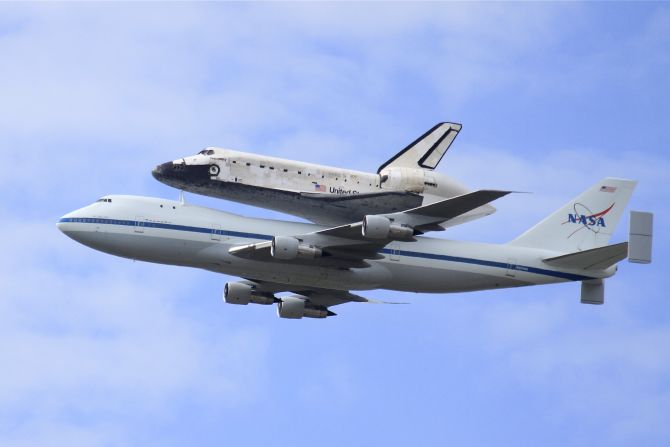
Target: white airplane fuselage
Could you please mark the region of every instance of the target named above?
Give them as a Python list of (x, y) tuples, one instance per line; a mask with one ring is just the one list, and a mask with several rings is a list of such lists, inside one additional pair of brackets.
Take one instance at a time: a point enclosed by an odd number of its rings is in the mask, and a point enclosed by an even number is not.
[(559, 253), (519, 246), (464, 242), (422, 237), (413, 242), (393, 242), (382, 250), (380, 259), (368, 261), (370, 267), (341, 269), (310, 263), (287, 262), (274, 259), (270, 262), (246, 259), (228, 253), (231, 247), (266, 241), (277, 235), (289, 235), (313, 232), (325, 228), (312, 224), (249, 218), (198, 206), (157, 198), (112, 195), (62, 217), (58, 224), (59, 229), (74, 240), (97, 250), (122, 257), (156, 263), (194, 267), (253, 280), (337, 290), (368, 290), (380, 288), (402, 291), (441, 293), (503, 288), (571, 281), (580, 281), (611, 276), (616, 271), (615, 266), (601, 271), (567, 270), (550, 266), (542, 261)]

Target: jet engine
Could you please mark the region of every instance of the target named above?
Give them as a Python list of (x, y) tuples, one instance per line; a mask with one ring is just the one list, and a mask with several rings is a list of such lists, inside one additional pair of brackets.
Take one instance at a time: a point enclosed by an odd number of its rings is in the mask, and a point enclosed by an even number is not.
[(335, 314), (324, 307), (315, 306), (309, 303), (304, 299), (297, 296), (282, 297), (278, 304), (277, 313), (280, 318), (299, 319), (304, 317), (313, 318), (324, 318), (335, 315)]
[(375, 239), (410, 240), (414, 233), (413, 228), (405, 225), (396, 224), (392, 223), (389, 219), (383, 216), (373, 215), (366, 215), (363, 221), (362, 234), (365, 238)]
[(231, 304), (248, 305), (251, 301), (251, 303), (267, 305), (271, 304), (275, 302), (275, 298), (270, 295), (263, 295), (256, 293), (255, 289), (252, 285), (240, 282), (227, 282), (224, 288), (224, 302)]
[(299, 258), (314, 258), (322, 256), (322, 250), (315, 246), (307, 244), (303, 244), (296, 238), (285, 236), (276, 236), (272, 238), (271, 249), (271, 256), (277, 259), (288, 260)]

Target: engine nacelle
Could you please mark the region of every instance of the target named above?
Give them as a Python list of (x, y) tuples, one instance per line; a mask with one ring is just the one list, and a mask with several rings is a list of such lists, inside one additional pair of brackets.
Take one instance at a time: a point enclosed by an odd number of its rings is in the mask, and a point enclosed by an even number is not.
[(229, 304), (248, 305), (251, 301), (251, 303), (267, 305), (275, 302), (274, 296), (261, 295), (256, 293), (254, 288), (252, 285), (240, 282), (228, 282), (224, 288), (224, 301)]
[(367, 238), (374, 239), (407, 240), (413, 237), (414, 231), (412, 227), (392, 223), (389, 219), (383, 216), (373, 215), (368, 215), (364, 217), (362, 229), (362, 235)]
[(322, 250), (315, 246), (307, 244), (303, 244), (296, 238), (288, 236), (276, 236), (272, 238), (271, 249), (271, 256), (277, 259), (288, 260), (299, 258), (314, 258), (322, 256)]
[(317, 307), (309, 304), (302, 298), (295, 296), (280, 298), (277, 308), (277, 313), (280, 318), (299, 319), (304, 317), (313, 318), (325, 318), (334, 314), (330, 312), (324, 307)]

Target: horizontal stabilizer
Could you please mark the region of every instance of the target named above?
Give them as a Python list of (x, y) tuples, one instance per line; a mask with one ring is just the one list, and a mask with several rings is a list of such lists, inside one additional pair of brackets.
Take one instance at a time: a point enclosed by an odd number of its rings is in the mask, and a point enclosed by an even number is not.
[(621, 243), (582, 251), (550, 258), (542, 260), (546, 263), (557, 267), (573, 269), (596, 270), (603, 270), (619, 262), (627, 257), (628, 249), (628, 242)]

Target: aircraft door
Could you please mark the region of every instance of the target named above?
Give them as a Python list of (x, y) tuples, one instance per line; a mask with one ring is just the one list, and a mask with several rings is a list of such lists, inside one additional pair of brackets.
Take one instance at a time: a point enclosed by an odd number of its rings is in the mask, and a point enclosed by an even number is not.
[(515, 277), (516, 275), (516, 264), (517, 260), (514, 258), (509, 258), (507, 261), (507, 265), (506, 276), (511, 277)]
[(144, 233), (145, 224), (145, 220), (143, 216), (137, 216), (136, 219), (134, 228), (134, 232), (139, 233)]
[(241, 159), (236, 159), (230, 165), (228, 177), (226, 180), (232, 182), (244, 183), (243, 179), (248, 177), (249, 172), (250, 168), (250, 164)]
[(231, 172), (231, 164), (229, 158), (222, 158), (220, 159), (216, 159), (216, 163), (219, 168), (219, 172), (214, 177), (225, 179), (229, 179)]
[(391, 244), (387, 247), (390, 251), (389, 259), (392, 261), (399, 261), (400, 259), (399, 252), (397, 244)]
[(213, 241), (220, 241), (223, 232), (222, 231), (221, 225), (217, 224), (212, 224), (211, 227), (211, 233), (210, 233), (212, 242)]

